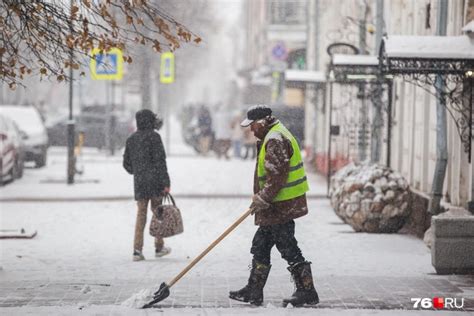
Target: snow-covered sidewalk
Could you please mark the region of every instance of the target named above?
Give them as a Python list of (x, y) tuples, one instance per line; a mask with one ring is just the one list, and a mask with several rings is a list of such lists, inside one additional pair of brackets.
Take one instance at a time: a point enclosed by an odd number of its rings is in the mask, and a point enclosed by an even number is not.
[[(142, 289), (156, 287), (163, 281), (168, 282), (228, 226), (249, 203), (243, 199), (184, 199), (179, 202), (185, 222), (185, 232), (181, 235), (168, 239), (166, 243), (174, 249), (171, 255), (158, 259), (152, 258), (153, 250), (152, 240), (149, 236), (145, 242), (145, 262), (131, 262), (131, 249), (134, 221), (134, 203), (114, 202), (46, 203), (39, 206), (35, 203), (6, 203), (8, 211), (1, 207), (2, 227), (35, 227), (39, 229), (39, 235), (34, 240), (2, 240), (2, 270), (0, 274), (0, 306), (5, 307), (6, 314), (44, 311), (44, 314), (89, 314), (146, 315), (141, 312), (118, 305)], [(473, 278), (451, 276), (447, 277), (434, 275), (429, 253), (421, 241), (410, 236), (398, 235), (378, 235), (353, 233), (350, 227), (341, 223), (331, 210), (327, 200), (312, 200), (310, 204), (311, 214), (297, 221), (297, 237), (306, 258), (312, 261), (316, 286), (322, 299), (317, 308), (332, 309), (324, 313), (335, 315), (333, 310), (352, 310), (347, 315), (362, 315), (364, 309), (381, 311), (391, 309), (412, 309), (411, 297), (433, 297), (438, 296), (472, 298)], [(247, 281), (250, 258), (249, 249), (252, 235), (256, 228), (249, 218), (210, 253), (172, 288), (170, 297), (159, 304), (160, 310), (172, 315), (209, 313), (234, 314), (286, 314), (309, 315), (308, 309), (296, 309), (284, 312), (279, 308), (282, 298), (290, 294), (293, 288), (286, 265), (275, 250), (272, 259), (273, 266), (265, 291), (265, 307), (257, 309), (227, 299), (228, 290), (240, 288)]]
[[(78, 163), (78, 167), (84, 170), (83, 175), (75, 175), (75, 184), (66, 186), (66, 149), (62, 147), (54, 147), (49, 149), (49, 157), (48, 166), (42, 169), (26, 168), (24, 177), (11, 183), (0, 189), (0, 201), (9, 202), (17, 201), (22, 202), (56, 201), (99, 200), (128, 200), (133, 199), (133, 177), (126, 173), (122, 166), (122, 153), (118, 152), (113, 156), (108, 156), (104, 153), (93, 149), (86, 148), (82, 158)], [(177, 196), (196, 197), (226, 196), (233, 197), (250, 197), (252, 193), (252, 182), (254, 161), (237, 159), (225, 160), (216, 159), (212, 154), (208, 157), (199, 156), (178, 147), (175, 154), (171, 154), (167, 161), (172, 184), (172, 193)], [(322, 176), (314, 174), (309, 174), (309, 178), (315, 183), (308, 194), (310, 198), (325, 196), (327, 189)]]

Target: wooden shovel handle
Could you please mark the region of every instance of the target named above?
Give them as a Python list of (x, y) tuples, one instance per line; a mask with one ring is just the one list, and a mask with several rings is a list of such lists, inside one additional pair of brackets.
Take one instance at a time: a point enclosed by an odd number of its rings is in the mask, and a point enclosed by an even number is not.
[(168, 284), (168, 286), (171, 287), (177, 282), (196, 264), (221, 241), (231, 232), (244, 220), (251, 214), (251, 210), (249, 209), (245, 212), (230, 226), (213, 242), (199, 255), (190, 263), (176, 276)]

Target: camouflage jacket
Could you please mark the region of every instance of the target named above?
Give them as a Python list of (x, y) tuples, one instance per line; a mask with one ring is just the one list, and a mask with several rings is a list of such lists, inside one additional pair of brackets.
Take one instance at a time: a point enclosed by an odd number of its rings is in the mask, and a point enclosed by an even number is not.
[[(290, 158), (293, 153), (291, 142), (282, 136), (281, 138), (273, 138), (268, 141), (266, 145), (265, 166), (267, 176), (267, 180), (263, 188), (259, 187), (257, 172), (257, 163), (256, 164), (254, 175), (254, 194), (259, 194), (261, 198), (272, 205), (269, 209), (257, 212), (255, 216), (255, 225), (264, 226), (284, 223), (290, 220), (306, 215), (308, 211), (306, 195), (289, 200), (271, 203), (271, 202), (285, 184), (289, 171), (289, 164)], [(257, 152), (259, 153), (263, 142), (258, 140), (257, 145)], [(258, 163), (258, 153), (257, 155), (257, 161)]]

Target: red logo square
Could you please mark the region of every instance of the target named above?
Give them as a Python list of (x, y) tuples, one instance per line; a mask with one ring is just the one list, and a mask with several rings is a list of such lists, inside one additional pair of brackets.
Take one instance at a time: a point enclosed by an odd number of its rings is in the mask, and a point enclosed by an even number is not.
[(433, 303), (433, 307), (437, 309), (443, 309), (444, 307), (444, 298), (440, 297), (435, 297), (435, 299), (434, 297), (432, 301)]

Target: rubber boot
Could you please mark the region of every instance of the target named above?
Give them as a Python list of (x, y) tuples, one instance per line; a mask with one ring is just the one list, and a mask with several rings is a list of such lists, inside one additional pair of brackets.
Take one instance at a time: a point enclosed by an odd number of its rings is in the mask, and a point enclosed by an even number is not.
[(239, 301), (243, 302), (247, 302), (257, 306), (260, 306), (263, 302), (263, 289), (265, 285), (270, 271), (271, 265), (267, 265), (259, 263), (253, 260), (249, 279), (247, 285), (241, 289), (237, 291), (229, 291), (229, 298)]
[(312, 273), (310, 266), (311, 262), (304, 261), (299, 263), (294, 264), (289, 267), (288, 268), (294, 280), (296, 286), (296, 290), (291, 297), (283, 300), (283, 306), (286, 307), (289, 303), (296, 307), (306, 304), (314, 305), (319, 303), (319, 298), (317, 293), (314, 287)]

